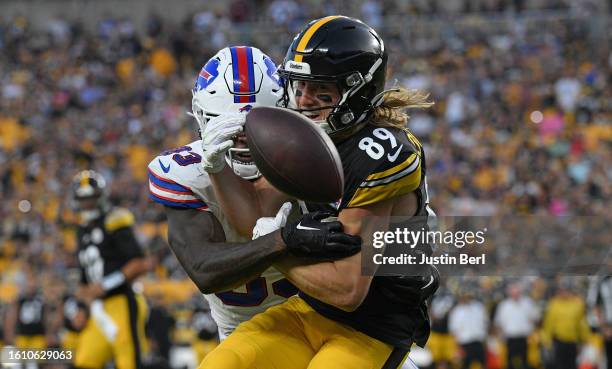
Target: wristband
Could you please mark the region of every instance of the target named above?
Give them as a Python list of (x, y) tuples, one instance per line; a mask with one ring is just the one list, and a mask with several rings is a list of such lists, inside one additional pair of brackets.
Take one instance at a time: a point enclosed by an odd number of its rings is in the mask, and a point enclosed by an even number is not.
[(124, 283), (126, 279), (125, 280), (125, 275), (120, 271), (116, 271), (112, 273), (103, 278), (101, 285), (104, 291), (109, 291), (118, 287)]

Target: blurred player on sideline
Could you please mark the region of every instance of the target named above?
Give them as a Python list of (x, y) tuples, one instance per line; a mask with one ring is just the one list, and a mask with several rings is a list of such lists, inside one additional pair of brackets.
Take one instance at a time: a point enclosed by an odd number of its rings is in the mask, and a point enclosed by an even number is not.
[(98, 369), (103, 368), (107, 362), (114, 359), (116, 369), (136, 369), (142, 367), (142, 355), (147, 352), (144, 330), (147, 313), (147, 306), (143, 296), (133, 291), (132, 281), (150, 269), (150, 263), (144, 256), (133, 232), (134, 216), (129, 210), (111, 206), (107, 198), (105, 180), (100, 174), (92, 170), (85, 170), (75, 175), (72, 185), (72, 199), (81, 221), (77, 229), (78, 259), (81, 270), (81, 285), (77, 294), (78, 298), (85, 301), (90, 306), (90, 317), (79, 336), (73, 365), (77, 368)]
[(46, 320), (49, 315), (49, 307), (45, 302), (44, 298), (40, 290), (37, 278), (30, 270), (26, 274), (26, 285), (23, 293), (12, 303), (8, 309), (5, 324), (5, 340), (7, 345), (13, 345), (19, 349), (46, 349), (52, 342), (51, 333), (46, 324)]

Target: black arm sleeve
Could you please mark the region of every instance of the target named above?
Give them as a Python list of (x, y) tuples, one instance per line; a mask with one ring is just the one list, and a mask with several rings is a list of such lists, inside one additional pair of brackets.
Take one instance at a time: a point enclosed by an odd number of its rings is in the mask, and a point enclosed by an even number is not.
[(188, 209), (182, 209), (166, 207), (166, 213), (168, 220), (168, 238), (170, 247), (189, 276), (202, 293), (214, 293), (230, 290), (239, 286), (258, 276), (274, 262), (284, 251), (284, 247), (278, 231), (246, 243), (226, 243), (224, 233), (221, 225), (212, 213)]

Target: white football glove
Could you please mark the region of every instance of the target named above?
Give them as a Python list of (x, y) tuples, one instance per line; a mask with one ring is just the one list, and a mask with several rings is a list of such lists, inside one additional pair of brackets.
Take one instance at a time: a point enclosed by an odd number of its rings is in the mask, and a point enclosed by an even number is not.
[(200, 127), (202, 138), (203, 155), (202, 160), (202, 167), (209, 173), (218, 173), (223, 169), (226, 163), (225, 159), (225, 155), (228, 149), (233, 147), (234, 143), (232, 137), (241, 132), (245, 123), (246, 118), (246, 114), (240, 113), (226, 113), (210, 119), (207, 123)]
[(258, 219), (255, 226), (253, 230), (253, 235), (252, 239), (254, 240), (261, 236), (268, 234), (280, 229), (285, 226), (288, 217), (290, 213), (293, 205), (289, 202), (285, 202), (281, 207), (275, 217), (263, 217)]

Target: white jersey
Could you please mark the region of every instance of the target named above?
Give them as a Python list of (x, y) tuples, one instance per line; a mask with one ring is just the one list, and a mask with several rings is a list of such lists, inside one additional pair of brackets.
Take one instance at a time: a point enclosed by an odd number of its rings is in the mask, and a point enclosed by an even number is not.
[[(164, 152), (151, 161), (148, 167), (149, 185), (149, 196), (154, 201), (170, 207), (185, 208), (211, 212), (215, 216), (222, 226), (226, 237), (226, 242), (245, 242), (251, 240), (240, 235), (230, 224), (226, 216), (221, 212), (209, 177), (200, 164), (203, 152), (201, 141), (196, 141), (190, 144), (174, 150), (169, 150)], [(259, 277), (234, 290), (215, 294), (204, 295), (210, 304), (212, 316), (218, 326), (221, 337), (227, 336), (242, 322), (248, 320), (256, 314), (264, 311), (269, 307), (279, 304), (297, 292), (294, 286), (287, 280), (275, 268), (270, 267)]]

